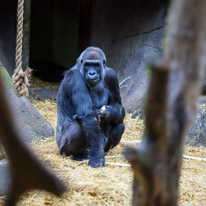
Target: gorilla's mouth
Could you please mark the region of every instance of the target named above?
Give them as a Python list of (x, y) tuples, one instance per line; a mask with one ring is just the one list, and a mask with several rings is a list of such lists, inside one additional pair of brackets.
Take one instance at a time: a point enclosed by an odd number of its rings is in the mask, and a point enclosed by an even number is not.
[(100, 79), (98, 78), (96, 79), (88, 79), (87, 82), (88, 83), (90, 87), (92, 87), (96, 86)]

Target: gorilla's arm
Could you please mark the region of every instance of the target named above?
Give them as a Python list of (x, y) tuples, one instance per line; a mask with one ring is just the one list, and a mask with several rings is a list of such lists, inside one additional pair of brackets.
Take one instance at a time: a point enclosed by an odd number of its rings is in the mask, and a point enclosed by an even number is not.
[(118, 80), (116, 74), (116, 73), (114, 70), (107, 67), (106, 68), (106, 74), (104, 80), (109, 90), (109, 99), (108, 104), (106, 108), (106, 110), (102, 111), (100, 115), (102, 116), (100, 117), (110, 120), (111, 122), (118, 123), (122, 123), (125, 115), (125, 111), (123, 106), (122, 106), (119, 88)]
[(90, 156), (88, 165), (92, 167), (96, 167), (103, 166), (105, 165), (104, 154), (104, 152), (102, 144), (101, 135), (97, 118), (97, 114), (93, 107), (93, 103), (92, 100), (85, 83), (85, 82), (80, 74), (80, 77), (78, 74), (78, 78), (73, 77), (75, 81), (75, 86), (73, 86), (72, 97), (72, 102), (76, 112), (75, 118), (80, 124), (82, 128), (84, 134), (84, 138), (85, 138), (89, 145), (89, 154)]

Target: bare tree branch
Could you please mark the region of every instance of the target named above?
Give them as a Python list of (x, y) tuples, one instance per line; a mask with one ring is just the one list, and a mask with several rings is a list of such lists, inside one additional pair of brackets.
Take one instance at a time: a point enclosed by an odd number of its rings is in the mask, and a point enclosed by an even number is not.
[(1, 112), (0, 121), (0, 140), (7, 155), (10, 163), (11, 175), (11, 184), (8, 191), (7, 198), (5, 205), (8, 206), (14, 206), (18, 200), (19, 197), (26, 191), (32, 189), (43, 189), (57, 195), (61, 195), (66, 189), (66, 187), (55, 175), (45, 168), (30, 150), (21, 139), (21, 135), (17, 128), (13, 119), (13, 115), (2, 84), (1, 79), (0, 80), (0, 114)]
[(182, 155), (184, 140), (186, 135), (195, 115), (197, 99), (199, 95), (204, 75), (206, 51), (206, 26), (205, 22), (206, 8), (206, 0), (176, 0), (171, 11), (171, 22), (168, 35), (167, 47), (164, 54), (163, 60), (158, 64), (152, 65), (152, 75), (148, 93), (148, 97), (146, 107), (146, 116), (144, 137), (138, 149), (126, 148), (125, 155), (130, 162), (134, 172), (133, 197), (133, 206), (172, 206), (177, 205), (179, 177), (182, 160)]

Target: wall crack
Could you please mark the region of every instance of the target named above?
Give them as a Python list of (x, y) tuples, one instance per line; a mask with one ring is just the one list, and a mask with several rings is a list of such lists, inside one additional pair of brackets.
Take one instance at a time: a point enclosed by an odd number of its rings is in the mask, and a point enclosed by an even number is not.
[(164, 27), (165, 27), (166, 24), (162, 25), (164, 26), (161, 26), (151, 29), (150, 30), (137, 33), (129, 35), (126, 35), (116, 39), (112, 40), (112, 42), (118, 41), (119, 40), (123, 40), (129, 38), (131, 38), (143, 35), (148, 34), (161, 29)]

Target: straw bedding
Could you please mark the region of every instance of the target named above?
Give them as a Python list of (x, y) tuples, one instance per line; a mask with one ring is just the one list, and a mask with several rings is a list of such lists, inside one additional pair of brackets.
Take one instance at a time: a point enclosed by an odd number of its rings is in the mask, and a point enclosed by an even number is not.
[[(98, 169), (94, 169), (87, 166), (87, 162), (77, 162), (59, 154), (57, 146), (55, 142), (55, 137), (52, 137), (45, 140), (41, 140), (31, 143), (31, 147), (39, 158), (42, 160), (43, 164), (57, 174), (60, 179), (68, 186), (68, 191), (60, 198), (59, 198), (44, 191), (30, 191), (22, 196), (18, 204), (27, 206), (30, 205), (34, 206), (49, 205), (62, 206), (66, 205), (79, 206), (87, 205), (89, 206), (106, 205), (110, 206), (123, 205), (131, 205), (132, 187), (132, 180), (133, 178), (131, 169), (127, 166), (127, 162), (122, 155), (122, 151), (126, 143), (121, 143), (114, 149), (107, 154), (105, 162), (112, 163), (122, 164), (122, 166), (116, 165), (107, 165), (106, 167)], [(180, 181), (179, 205), (196, 206), (202, 206), (206, 205), (206, 161), (183, 159), (183, 163)], [(143, 121), (137, 118), (136, 119), (132, 119), (130, 114), (127, 114), (125, 121), (126, 126), (126, 130), (123, 136), (122, 140), (136, 140), (140, 139), (143, 132), (144, 126)], [(32, 103), (36, 108), (53, 126), (55, 129), (56, 123), (56, 100), (46, 100), (38, 101), (31, 99)], [(202, 147), (201, 148), (185, 147), (185, 154), (197, 157), (206, 157), (206, 149)]]

